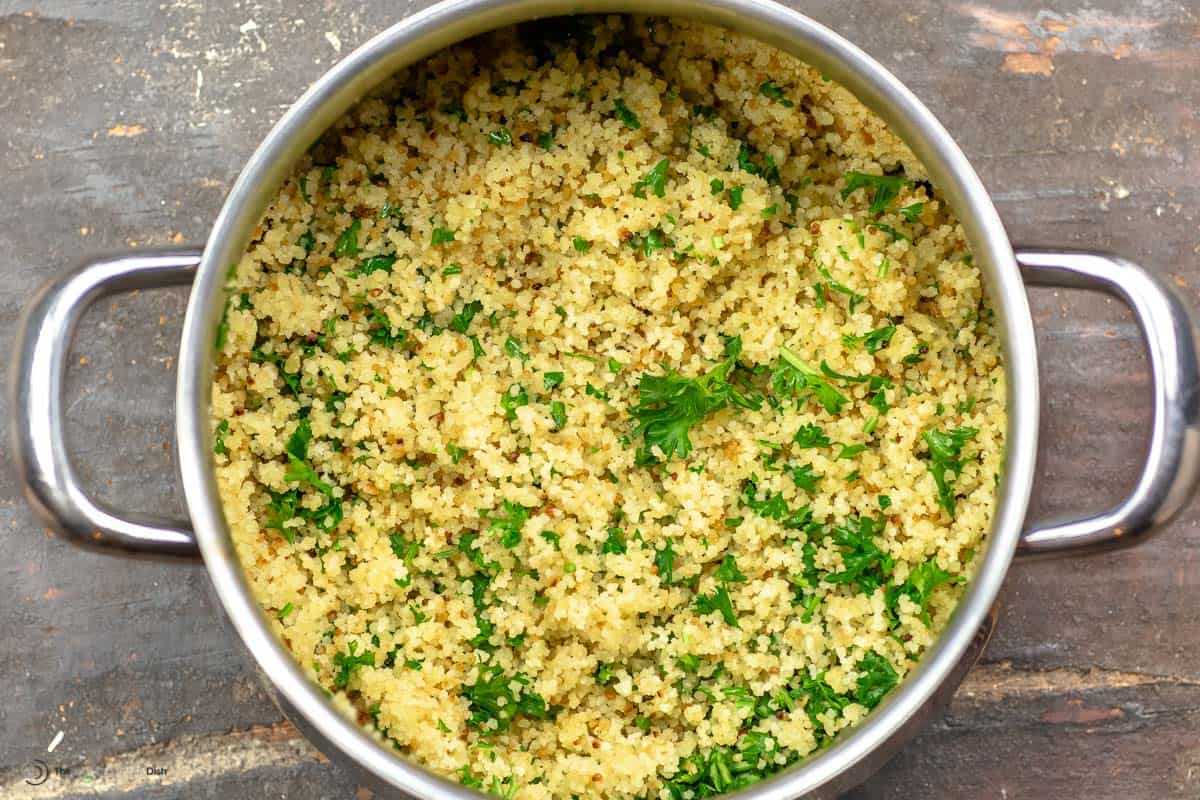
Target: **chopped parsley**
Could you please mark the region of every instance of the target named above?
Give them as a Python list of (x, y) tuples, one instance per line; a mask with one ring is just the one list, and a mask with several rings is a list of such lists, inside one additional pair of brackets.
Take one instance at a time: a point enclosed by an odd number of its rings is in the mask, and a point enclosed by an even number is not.
[(307, 461), (308, 446), (312, 438), (311, 426), (308, 418), (302, 418), (297, 425), (286, 444), (286, 452), (289, 462), (289, 466), (284, 475), (284, 480), (290, 482), (308, 483), (313, 488), (327, 495), (332, 493), (333, 487), (320, 479), (316, 471)]
[(493, 512), (483, 514), (484, 518), (489, 524), (489, 531), (498, 534), (501, 544), (507, 548), (514, 548), (520, 541), (523, 528), (529, 517), (531, 509), (505, 499), (502, 506), (504, 512), (500, 514)]
[(755, 161), (756, 152), (751, 146), (743, 142), (740, 146), (737, 156), (737, 165), (739, 169), (749, 174), (761, 177), (770, 184), (776, 184), (780, 182), (780, 177), (778, 169), (773, 157), (769, 154), (762, 154), (761, 164)]
[(556, 400), (551, 402), (551, 408), (550, 413), (554, 425), (553, 431), (559, 431), (563, 429), (567, 422), (566, 405), (561, 401)]
[(225, 443), (224, 438), (228, 433), (230, 429), (229, 421), (226, 419), (222, 419), (215, 429), (213, 452), (218, 455), (228, 455), (229, 451)]
[(925, 431), (922, 436), (928, 448), (929, 454), (928, 468), (937, 486), (939, 504), (951, 518), (955, 516), (956, 498), (953, 485), (963, 467), (962, 452), (965, 444), (978, 434), (978, 429), (969, 427), (960, 427), (943, 431), (931, 429)]
[(372, 651), (357, 652), (358, 643), (352, 640), (348, 646), (348, 653), (337, 652), (333, 657), (333, 665), (338, 668), (333, 680), (333, 684), (336, 689), (347, 689), (350, 680), (354, 673), (363, 666), (375, 667), (375, 655)]
[(638, 198), (644, 199), (648, 188), (656, 197), (661, 198), (665, 196), (665, 185), (669, 169), (669, 160), (664, 158), (655, 164), (634, 186), (633, 195)]
[(817, 371), (805, 364), (795, 352), (785, 346), (780, 348), (780, 358), (772, 373), (771, 380), (772, 388), (777, 395), (801, 398), (803, 392), (808, 391), (830, 415), (837, 415), (849, 399)]
[[(908, 596), (921, 610), (920, 615), (926, 626), (931, 625), (927, 609), (928, 603), (934, 590), (943, 585), (954, 585), (962, 582), (962, 578), (954, 575), (943, 569), (934, 560), (930, 559), (913, 568), (904, 583), (899, 586), (892, 586), (887, 590), (886, 601), (888, 608), (894, 611), (900, 596)], [(884, 496), (880, 496), (881, 502)]]
[(505, 341), (503, 347), (505, 353), (511, 357), (517, 358), (523, 362), (527, 362), (531, 357), (523, 350), (520, 342), (511, 336), (508, 336)]
[(827, 447), (831, 445), (831, 441), (820, 426), (813, 424), (804, 424), (798, 430), (793, 439), (798, 446), (805, 449)]
[(796, 488), (809, 492), (814, 492), (821, 477), (815, 473), (811, 464), (806, 465), (794, 466), (786, 466), (785, 470), (790, 476)]
[(609, 528), (607, 537), (601, 546), (601, 553), (608, 554), (625, 554), (627, 551), (627, 544), (624, 532), (620, 528), (614, 527)]
[(712, 592), (708, 594), (696, 594), (695, 607), (702, 616), (716, 612), (719, 613), (727, 624), (734, 627), (739, 627), (737, 619), (728, 590), (725, 586), (719, 586)]
[(449, 243), (455, 241), (456, 232), (452, 230), (442, 227), (434, 227), (431, 234), (431, 245), (435, 246)]
[(866, 299), (865, 296), (851, 289), (847, 286), (834, 279), (829, 271), (824, 267), (820, 267), (819, 271), (826, 280), (826, 284), (830, 290), (843, 294), (849, 298), (848, 308), (850, 314), (853, 314), (857, 305)]
[(590, 241), (576, 235), (572, 240), (573, 247), (577, 253), (585, 254), (590, 251), (592, 245)]
[(674, 571), (676, 559), (673, 540), (667, 539), (662, 548), (655, 551), (654, 563), (661, 583), (666, 586), (675, 584)]
[(727, 554), (724, 558), (714, 574), (715, 579), (723, 583), (744, 582), (747, 580), (746, 576), (740, 571), (732, 554)]
[(665, 249), (669, 244), (669, 239), (661, 227), (657, 226), (648, 230), (643, 234), (634, 235), (629, 240), (629, 244), (636, 250), (640, 250), (644, 257), (650, 257), (654, 252)]
[(362, 261), (348, 273), (348, 277), (363, 277), (379, 271), (391, 273), (393, 266), (397, 259), (396, 255), (381, 255), (368, 258)]
[(852, 335), (843, 335), (842, 340), (844, 345), (851, 350), (857, 349), (860, 345), (864, 347), (868, 353), (875, 354), (881, 349), (887, 347), (897, 330), (896, 325), (889, 325), (858, 336)]
[(393, 329), (389, 318), (382, 310), (371, 308), (367, 318), (369, 322), (368, 335), (371, 342), (389, 348), (394, 348), (407, 342), (408, 332), (402, 329)]
[(480, 665), (475, 683), (463, 686), (462, 695), (467, 701), (470, 714), (467, 724), (471, 727), (487, 733), (500, 733), (506, 731), (518, 715), (539, 719), (549, 719), (552, 713), (544, 698), (528, 688), (531, 680), (519, 673), (507, 676), (500, 666), (494, 664)]
[(513, 140), (511, 131), (506, 126), (502, 126), (497, 129), (487, 134), (487, 141), (493, 145), (499, 146), (512, 145)]
[(857, 668), (861, 673), (853, 693), (855, 701), (871, 710), (898, 684), (899, 677), (894, 667), (887, 658), (873, 651), (868, 651), (859, 663)]
[(728, 204), (732, 210), (737, 211), (742, 205), (744, 188), (741, 186), (733, 186), (728, 191)]
[(528, 394), (525, 388), (518, 384), (512, 384), (506, 392), (501, 396), (501, 406), (508, 420), (512, 420), (516, 419), (516, 414), (515, 409), (522, 406), (528, 405), (529, 401)]
[(783, 88), (772, 80), (767, 80), (760, 84), (758, 88), (760, 94), (779, 103), (785, 107), (790, 108), (794, 106), (793, 102), (785, 97)]
[(452, 317), (449, 323), (450, 329), (462, 334), (466, 333), (475, 316), (481, 312), (483, 308), (481, 301), (476, 300), (464, 304), (461, 310)]
[(729, 406), (756, 409), (760, 406), (760, 398), (746, 393), (731, 381), (731, 374), (737, 365), (741, 349), (740, 338), (734, 337), (727, 341), (725, 358), (706, 374), (691, 379), (670, 370), (664, 375), (643, 374), (637, 385), (639, 399), (637, 405), (630, 407), (629, 412), (636, 422), (632, 437), (643, 437), (641, 452), (644, 459), (652, 456), (651, 451), (656, 448), (668, 459), (675, 455), (686, 457), (693, 448), (689, 435), (690, 429), (715, 412)]
[(636, 114), (630, 110), (622, 98), (618, 98), (614, 100), (614, 114), (623, 124), (627, 129), (636, 130), (641, 127), (640, 122)]
[(338, 237), (335, 242), (334, 253), (334, 257), (353, 256), (359, 254), (359, 247), (358, 236), (362, 222), (356, 218)]
[(894, 558), (881, 549), (876, 543), (875, 538), (882, 534), (882, 522), (866, 516), (855, 519), (851, 518), (833, 528), (831, 535), (833, 543), (840, 548), (843, 562), (843, 571), (827, 574), (823, 577), (828, 583), (854, 585), (864, 594), (870, 594), (887, 583), (895, 563)]
[(873, 175), (854, 171), (845, 173), (845, 186), (841, 191), (841, 196), (843, 200), (860, 189), (867, 189), (871, 194), (869, 213), (878, 215), (888, 208), (897, 197), (901, 189), (910, 184), (909, 180), (902, 175)]

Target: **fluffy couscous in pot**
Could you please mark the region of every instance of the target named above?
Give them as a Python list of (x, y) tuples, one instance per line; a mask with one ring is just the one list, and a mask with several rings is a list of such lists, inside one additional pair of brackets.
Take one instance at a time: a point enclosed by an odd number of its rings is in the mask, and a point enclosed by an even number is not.
[(960, 227), (909, 150), (851, 95), (796, 59), (729, 31), (683, 22), (615, 17), (553, 20), (462, 43), (403, 72), (333, 127), (283, 186), (233, 273), (211, 399), (218, 475), (225, 515), (255, 595), (297, 660), (358, 720), (419, 764), (505, 798), (697, 798), (733, 790), (806, 756), (860, 720), (909, 672), (947, 620), (990, 527), (1004, 445), (1004, 370), (987, 300)]

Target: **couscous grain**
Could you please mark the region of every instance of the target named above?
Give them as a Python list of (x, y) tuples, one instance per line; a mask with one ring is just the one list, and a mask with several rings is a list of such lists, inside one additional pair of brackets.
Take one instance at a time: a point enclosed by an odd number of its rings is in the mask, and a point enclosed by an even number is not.
[(910, 670), (947, 620), (989, 529), (1004, 446), (1006, 378), (987, 300), (960, 226), (909, 150), (849, 93), (790, 56), (730, 32), (689, 22), (616, 17), (563, 19), (499, 32), (446, 50), (401, 73), (332, 128), (280, 190), (233, 274), (212, 398), (214, 445), (225, 515), (255, 594), (285, 644), (346, 712), (424, 766), (505, 798), (690, 798), (728, 792), (804, 757), (862, 719)]

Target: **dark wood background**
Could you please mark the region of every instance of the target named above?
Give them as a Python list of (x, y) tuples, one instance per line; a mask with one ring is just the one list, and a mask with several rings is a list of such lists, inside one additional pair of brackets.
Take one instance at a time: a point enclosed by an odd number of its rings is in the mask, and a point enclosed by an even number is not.
[[(249, 2), (245, 0), (49, 0), (30, 4), (0, 1), (0, 352), (9, 352), (20, 305), (38, 283), (96, 251), (202, 241), (244, 159), (289, 103), (340, 56), (424, 2)], [(980, 172), (1016, 242), (1108, 248), (1149, 265), (1199, 306), (1200, 216), (1200, 5), (1194, 0), (978, 0), (974, 2), (793, 0), (793, 4), (852, 39), (897, 73), (943, 120)], [(45, 530), (31, 516), (9, 471), (0, 470), (0, 685), (0, 797), (222, 798), (370, 796), (313, 751), (269, 702), (217, 607), (200, 563), (164, 563), (82, 551)], [(1003, 594), (1003, 619), (982, 663), (972, 672), (949, 712), (852, 798), (1198, 798), (1200, 788), (1200, 506), (1194, 506), (1157, 538), (1134, 550), (1104, 556), (1014, 565)], [(1035, 514), (1098, 508), (1114, 501), (1135, 481), (1149, 421), (1148, 374), (1136, 327), (1122, 307), (1099, 296), (1040, 290), (1033, 293), (1045, 409)], [(69, 384), (69, 434), (78, 462), (97, 494), (120, 507), (152, 510), (178, 507), (171, 438), (176, 349), (186, 291), (162, 291), (105, 300), (89, 314), (78, 335)], [(24, 783), (34, 758), (60, 771), (36, 790)], [(52, 754), (46, 748), (60, 730), (64, 738)]]

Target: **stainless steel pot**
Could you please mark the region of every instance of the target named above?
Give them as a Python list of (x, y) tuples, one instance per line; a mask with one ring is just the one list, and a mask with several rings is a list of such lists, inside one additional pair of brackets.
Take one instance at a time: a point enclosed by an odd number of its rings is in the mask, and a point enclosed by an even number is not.
[[(997, 314), (1009, 372), (1007, 455), (994, 524), (977, 573), (948, 626), (914, 672), (861, 725), (841, 736), (833, 746), (740, 794), (759, 800), (832, 796), (866, 778), (947, 701), (982, 648), (991, 627), (991, 610), (1013, 555), (1082, 552), (1134, 543), (1165, 523), (1187, 502), (1200, 474), (1200, 380), (1194, 322), (1176, 295), (1150, 272), (1124, 259), (1097, 253), (1014, 249), (983, 186), (955, 143), (928, 110), (886, 70), (848, 41), (795, 12), (767, 0), (463, 0), (442, 3), (397, 24), (356, 50), (315, 83), (284, 116), (252, 155), (223, 205), (205, 248), (122, 255), (93, 261), (43, 287), (26, 308), (11, 370), (12, 447), (28, 500), (46, 523), (81, 542), (131, 551), (203, 556), (216, 592), (287, 716), (324, 752), (384, 794), (426, 798), (470, 798), (478, 793), (426, 772), (398, 756), (337, 712), (273, 635), (244, 579), (219, 503), (212, 462), (209, 399), (216, 327), (223, 310), (225, 271), (240, 257), (261, 212), (305, 147), (366, 92), (398, 69), (468, 37), (519, 21), (567, 13), (626, 12), (690, 17), (741, 31), (808, 61), (855, 93), (909, 144), (960, 217)], [(1079, 519), (1026, 524), (1037, 450), (1039, 395), (1034, 332), (1025, 294), (1025, 284), (1103, 290), (1131, 306), (1145, 338), (1153, 375), (1154, 421), (1144, 470), (1132, 494), (1115, 508)], [(142, 288), (192, 284), (178, 362), (176, 442), (190, 521), (131, 514), (108, 509), (85, 494), (65, 450), (61, 391), (70, 337), (86, 305), (107, 294)]]

